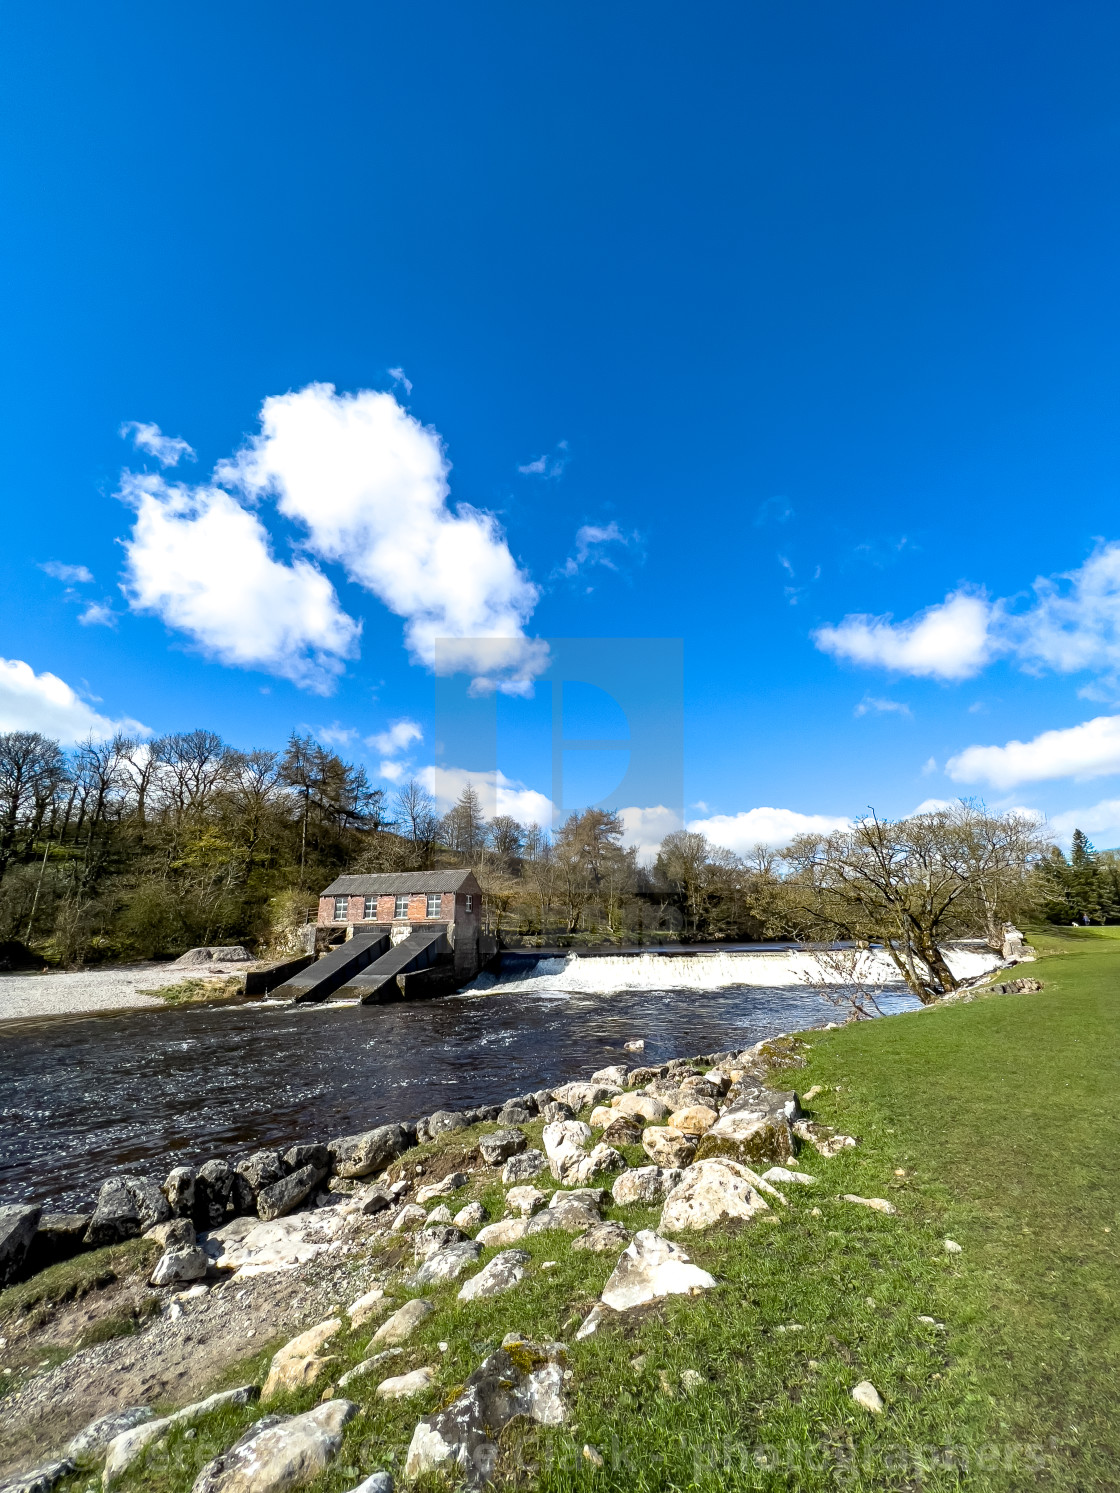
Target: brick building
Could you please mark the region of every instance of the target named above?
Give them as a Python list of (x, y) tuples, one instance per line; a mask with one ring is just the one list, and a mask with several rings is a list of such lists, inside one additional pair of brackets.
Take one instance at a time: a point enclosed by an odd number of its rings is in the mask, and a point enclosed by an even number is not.
[(319, 929), (344, 930), (347, 937), (379, 926), (391, 928), (394, 944), (419, 927), (444, 929), (457, 969), (479, 968), (482, 891), (472, 872), (459, 870), (341, 875), (320, 894), (318, 920)]

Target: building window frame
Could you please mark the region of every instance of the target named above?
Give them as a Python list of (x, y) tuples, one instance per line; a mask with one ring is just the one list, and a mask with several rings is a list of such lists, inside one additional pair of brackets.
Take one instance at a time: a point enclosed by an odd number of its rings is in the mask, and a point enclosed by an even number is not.
[(364, 898), (363, 915), (363, 920), (368, 921), (372, 921), (376, 920), (377, 910), (377, 898), (368, 896)]
[(338, 922), (344, 922), (349, 920), (349, 897), (336, 895), (334, 898), (333, 921)]
[(442, 916), (442, 895), (438, 893), (430, 893), (426, 895), (426, 917), (430, 919), (434, 918), (438, 918)]
[(465, 896), (465, 911), (469, 913), (473, 912), (473, 894), (466, 893)]
[(395, 894), (394, 901), (394, 920), (407, 919), (408, 915), (409, 894)]

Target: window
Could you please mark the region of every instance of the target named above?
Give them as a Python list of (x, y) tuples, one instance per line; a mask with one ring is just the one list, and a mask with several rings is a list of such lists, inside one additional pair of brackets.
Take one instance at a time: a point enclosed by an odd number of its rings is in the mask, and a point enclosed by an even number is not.
[(395, 896), (394, 918), (399, 919), (403, 919), (408, 917), (408, 905), (409, 899), (407, 894), (399, 894)]
[(442, 913), (442, 896), (438, 893), (434, 894), (428, 894), (426, 900), (426, 916), (429, 918), (439, 918)]
[(473, 911), (473, 894), (465, 894), (465, 911), (469, 913)]
[(345, 896), (336, 896), (334, 899), (334, 921), (339, 922), (348, 920), (349, 898)]
[(364, 907), (363, 916), (364, 920), (376, 920), (377, 900), (375, 897), (366, 897), (364, 900)]

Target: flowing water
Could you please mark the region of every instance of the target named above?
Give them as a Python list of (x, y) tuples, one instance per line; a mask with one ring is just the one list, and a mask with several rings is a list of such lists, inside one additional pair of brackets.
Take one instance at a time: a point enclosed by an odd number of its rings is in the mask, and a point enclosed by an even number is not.
[[(439, 1108), (464, 1109), (577, 1078), (613, 1062), (658, 1063), (673, 1057), (744, 1047), (768, 1035), (819, 1025), (838, 1017), (835, 1007), (801, 981), (788, 956), (717, 954), (666, 957), (658, 955), (517, 962), (499, 978), (484, 976), (459, 997), (379, 1007), (258, 1004), (215, 1008), (173, 1008), (97, 1017), (58, 1017), (0, 1027), (0, 1204), (33, 1198), (59, 1208), (88, 1202), (106, 1176), (121, 1169), (164, 1176), (173, 1165), (362, 1130), (389, 1120), (409, 1120)], [(897, 988), (879, 998), (885, 1011), (910, 1009), (917, 1002)], [(647, 1043), (640, 1056), (623, 1053), (623, 1043), (639, 1036)]]

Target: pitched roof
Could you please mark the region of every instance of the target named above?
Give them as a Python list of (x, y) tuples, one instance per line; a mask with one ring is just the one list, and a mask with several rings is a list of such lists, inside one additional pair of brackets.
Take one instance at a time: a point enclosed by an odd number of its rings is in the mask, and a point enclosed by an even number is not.
[(471, 870), (454, 869), (438, 871), (381, 873), (342, 875), (324, 889), (320, 896), (347, 895), (364, 896), (435, 893), (465, 891), (480, 892), (481, 888)]

